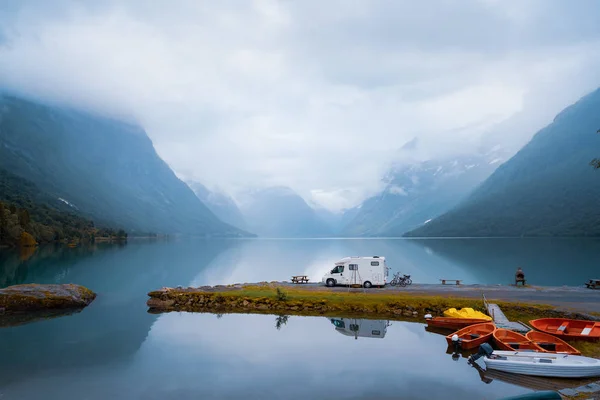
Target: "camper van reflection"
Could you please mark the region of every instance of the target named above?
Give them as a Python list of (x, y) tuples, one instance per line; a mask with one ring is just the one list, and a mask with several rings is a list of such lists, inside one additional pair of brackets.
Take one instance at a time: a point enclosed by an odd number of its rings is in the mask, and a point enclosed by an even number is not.
[(389, 321), (379, 320), (358, 319), (346, 318), (331, 318), (330, 321), (335, 326), (335, 330), (340, 333), (347, 336), (354, 336), (356, 340), (359, 337), (382, 338), (386, 335), (387, 328), (389, 325)]

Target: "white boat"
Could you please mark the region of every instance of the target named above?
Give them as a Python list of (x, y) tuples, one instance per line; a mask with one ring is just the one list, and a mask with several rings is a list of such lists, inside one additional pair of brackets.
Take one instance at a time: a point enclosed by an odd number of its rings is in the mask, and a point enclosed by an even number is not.
[(484, 357), (486, 368), (501, 371), (525, 375), (567, 378), (574, 378), (593, 377), (600, 376), (600, 360), (588, 357), (556, 353), (534, 352), (502, 351), (494, 350), (490, 356)]

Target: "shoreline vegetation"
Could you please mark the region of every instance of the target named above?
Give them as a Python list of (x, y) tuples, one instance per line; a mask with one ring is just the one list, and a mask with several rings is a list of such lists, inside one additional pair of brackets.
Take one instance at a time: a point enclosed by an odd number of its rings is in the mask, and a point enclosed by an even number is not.
[[(446, 309), (468, 307), (485, 312), (481, 298), (457, 294), (419, 293), (392, 291), (362, 291), (362, 289), (340, 290), (335, 291), (325, 287), (308, 288), (300, 286), (295, 287), (277, 282), (265, 283), (219, 286), (165, 288), (147, 293), (150, 298), (147, 302), (150, 312), (190, 311), (227, 311), (238, 312), (265, 311), (284, 312), (306, 315), (320, 315), (326, 312), (337, 313), (341, 312), (368, 315), (375, 317), (422, 317), (427, 313), (440, 317)], [(526, 316), (565, 317), (583, 319), (595, 319), (596, 317), (584, 313), (561, 311), (550, 305), (502, 300), (494, 300), (508, 317), (518, 317), (522, 319)]]
[[(382, 319), (425, 323), (424, 315), (440, 316), (449, 308), (460, 308), (469, 307), (485, 313), (482, 298), (462, 296), (458, 294), (414, 294), (396, 291), (382, 291), (364, 292), (360, 289), (336, 291), (323, 287), (309, 289), (276, 282), (264, 283), (192, 288), (165, 288), (149, 292), (147, 304), (149, 313), (188, 312), (223, 314), (266, 314), (284, 316), (314, 316), (337, 317), (341, 315), (352, 318)], [(552, 305), (494, 299), (509, 320), (522, 322), (526, 324), (531, 320), (546, 317), (600, 320), (597, 316), (580, 312), (560, 310)], [(591, 342), (573, 342), (575, 346), (588, 356), (600, 357), (600, 343)]]

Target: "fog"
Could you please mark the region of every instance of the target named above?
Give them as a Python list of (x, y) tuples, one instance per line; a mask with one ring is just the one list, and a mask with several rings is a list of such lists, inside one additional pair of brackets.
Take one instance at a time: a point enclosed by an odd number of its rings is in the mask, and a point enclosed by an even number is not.
[(419, 144), (411, 159), (446, 157), (476, 151), (481, 143), (495, 143), (516, 150), (563, 108), (600, 85), (600, 3), (593, 0), (570, 2), (558, 0), (442, 0), (425, 2), (364, 0), (355, 2), (303, 0), (210, 1), (182, 0), (169, 2), (125, 1), (3, 1), (0, 5), (0, 88), (45, 101), (83, 108), (112, 116), (136, 121), (146, 129), (157, 150), (182, 179), (196, 180), (234, 195), (254, 187), (288, 185), (308, 200), (333, 210), (353, 206), (380, 188), (381, 178), (392, 163), (402, 162), (397, 150), (416, 136)]

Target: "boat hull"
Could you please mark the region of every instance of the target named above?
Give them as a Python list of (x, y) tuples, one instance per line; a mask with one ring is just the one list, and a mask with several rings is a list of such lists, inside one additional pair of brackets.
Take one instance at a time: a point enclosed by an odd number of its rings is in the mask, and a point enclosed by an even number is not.
[(563, 353), (575, 355), (581, 355), (580, 351), (575, 348), (559, 338), (556, 337), (547, 333), (535, 331), (531, 331), (526, 334), (527, 339), (528, 339), (547, 352), (558, 353)]
[(481, 319), (462, 318), (446, 317), (436, 317), (431, 319), (427, 320), (427, 325), (431, 327), (441, 328), (445, 329), (454, 330), (459, 330), (468, 326), (481, 323), (485, 323), (489, 321)]
[(531, 320), (530, 323), (535, 329), (545, 333), (547, 333), (565, 340), (575, 340), (598, 341), (600, 340), (600, 323), (592, 321), (554, 318), (542, 318), (544, 319)]
[(501, 351), (494, 351), (491, 358), (485, 356), (484, 360), (486, 368), (504, 372), (524, 375), (566, 378), (578, 378), (595, 377), (600, 376), (600, 360), (587, 357), (564, 354)]
[(488, 341), (492, 338), (492, 335), (496, 328), (494, 324), (487, 322), (488, 323), (477, 324), (466, 327), (446, 336), (447, 343), (451, 346), (454, 345), (452, 338), (456, 334), (460, 339), (460, 346), (463, 350), (467, 350), (476, 348), (480, 345)]
[(493, 335), (494, 341), (498, 347), (502, 350), (513, 351), (525, 351), (544, 352), (544, 349), (543, 349), (531, 341), (525, 336), (513, 331), (505, 329), (499, 328), (494, 331)]

